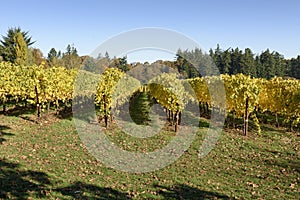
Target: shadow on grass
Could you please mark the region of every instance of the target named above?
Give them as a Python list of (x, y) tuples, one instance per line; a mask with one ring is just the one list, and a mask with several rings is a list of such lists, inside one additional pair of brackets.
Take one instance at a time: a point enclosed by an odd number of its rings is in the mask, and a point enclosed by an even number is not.
[[(7, 116), (12, 116), (19, 117), (25, 120), (36, 123), (36, 121), (32, 119), (28, 116), (23, 116), (26, 115), (36, 115), (36, 107), (32, 105), (28, 105), (26, 106), (13, 106), (10, 108), (8, 108), (6, 112), (0, 111), (0, 114), (3, 114)], [(70, 107), (63, 107), (59, 108), (57, 115), (56, 112), (51, 107), (49, 114), (47, 110), (42, 111), (41, 115), (42, 117), (46, 117), (49, 115), (54, 113), (55, 116), (60, 119), (66, 119), (71, 120), (73, 116), (72, 109), (72, 107), (68, 106)]]
[[(299, 160), (296, 152), (285, 151), (271, 150), (267, 149), (263, 149), (259, 151), (263, 151), (263, 150), (270, 153), (272, 155), (268, 157), (270, 158), (265, 159), (265, 163), (268, 165), (273, 166), (277, 166), (281, 168), (287, 169), (297, 172), (295, 173), (300, 173), (300, 167), (299, 169), (300, 164), (300, 160)], [(277, 157), (274, 156), (277, 155)], [(279, 155), (281, 156), (278, 156)]]
[(202, 128), (209, 128), (210, 124), (208, 121), (202, 118), (200, 118), (199, 123), (199, 127)]
[(33, 114), (37, 111), (36, 110), (34, 106), (14, 106), (13, 108), (9, 108), (5, 113), (3, 113), (3, 111), (0, 112), (0, 114), (5, 114), (5, 115), (10, 116), (16, 116), (16, 117), (21, 115), (28, 114)]
[(274, 160), (267, 160), (265, 161), (268, 165), (273, 166), (278, 166), (285, 169), (291, 169), (297, 172), (298, 173), (300, 173), (300, 167), (299, 169), (300, 164), (300, 161), (298, 160), (280, 160), (276, 159), (278, 160), (272, 159)]
[[(296, 144), (290, 143), (290, 149), (286, 143), (282, 143), (276, 144), (281, 140), (276, 139), (276, 136), (281, 136), (285, 133), (281, 133), (275, 129), (275, 131), (267, 134), (269, 135), (264, 135), (265, 138), (268, 138), (269, 141), (274, 141), (266, 146), (263, 146), (259, 143), (255, 141), (243, 143), (243, 146), (238, 147), (243, 150), (247, 149), (251, 149), (252, 153), (247, 156), (232, 155), (232, 159), (240, 163), (244, 163), (244, 164), (248, 163), (255, 166), (268, 166), (274, 168), (278, 168), (277, 167), (289, 170), (290, 176), (293, 172), (298, 175), (300, 172), (300, 162), (299, 157), (297, 153), (292, 147), (298, 145)], [(241, 155), (245, 152), (241, 153)], [(294, 136), (297, 137), (299, 136)]]
[(62, 195), (71, 197), (75, 199), (108, 199), (112, 200), (127, 199), (132, 199), (126, 195), (126, 194), (110, 188), (104, 188), (93, 185), (80, 182), (77, 182), (67, 187), (59, 188), (55, 189), (55, 191), (60, 192)]
[(0, 160), (0, 199), (5, 199), (9, 198), (16, 199), (26, 199), (30, 196), (34, 196), (38, 198), (45, 197), (47, 193), (47, 185), (50, 185), (50, 181), (47, 174), (42, 172), (27, 170), (20, 170), (19, 165), (14, 163), (8, 162), (4, 160)]
[(6, 141), (6, 139), (2, 137), (5, 136), (12, 136), (15, 134), (5, 132), (5, 130), (11, 129), (7, 126), (4, 126), (0, 125), (0, 144), (1, 144)]
[(0, 162), (0, 199), (18, 199), (23, 200), (32, 198), (35, 199), (46, 198), (50, 198), (51, 194), (50, 195), (51, 190), (61, 193), (66, 199), (68, 195), (73, 199), (110, 199), (114, 200), (121, 199), (131, 199), (126, 194), (110, 188), (104, 188), (93, 185), (80, 182), (77, 182), (69, 186), (63, 187), (61, 188), (49, 189), (54, 187), (53, 186), (49, 177), (46, 173), (37, 171), (27, 170), (20, 169), (20, 165), (1, 159)]
[(282, 129), (276, 128), (271, 125), (264, 124), (260, 124), (261, 130), (261, 131), (266, 132), (273, 132), (286, 133), (286, 129)]
[(183, 199), (187, 200), (198, 199), (233, 199), (225, 195), (215, 192), (204, 191), (196, 188), (191, 187), (186, 185), (180, 184), (181, 185), (176, 185), (172, 187), (168, 187), (156, 185), (153, 185), (160, 190), (157, 192), (164, 197), (166, 199)]
[(65, 107), (59, 110), (57, 115), (56, 115), (59, 119), (63, 119), (72, 120), (73, 116), (73, 114), (72, 107)]

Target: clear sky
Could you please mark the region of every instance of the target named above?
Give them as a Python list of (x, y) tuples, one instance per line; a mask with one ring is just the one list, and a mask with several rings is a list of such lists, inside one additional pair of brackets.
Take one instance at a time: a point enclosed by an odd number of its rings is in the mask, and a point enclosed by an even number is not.
[(169, 0), (107, 0), (103, 1), (99, 0), (54, 0), (50, 1), (36, 0), (14, 0), (10, 1), (0, 1), (1, 8), (0, 15), (0, 34), (5, 35), (9, 27), (20, 26), (22, 30), (29, 31), (29, 33), (36, 42), (33, 46), (41, 49), (45, 57), (49, 51), (53, 47), (64, 52), (67, 44), (74, 44), (80, 55), (90, 54), (97, 46), (109, 38), (122, 32), (138, 28), (149, 27), (156, 27), (169, 29), (177, 31), (193, 39), (206, 51), (219, 45), (223, 50), (230, 47), (251, 48), (255, 53), (259, 53), (268, 48), (272, 51), (276, 50), (287, 58), (294, 57), (300, 54), (300, 1), (296, 0), (205, 0), (187, 0), (183, 1)]

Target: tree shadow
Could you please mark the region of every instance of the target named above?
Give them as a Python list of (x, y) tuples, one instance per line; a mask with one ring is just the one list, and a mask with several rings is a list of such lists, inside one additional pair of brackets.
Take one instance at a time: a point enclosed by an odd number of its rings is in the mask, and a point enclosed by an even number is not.
[(284, 130), (281, 126), (281, 129), (277, 128), (274, 127), (274, 126), (266, 124), (260, 124), (261, 130), (261, 131), (266, 132), (274, 132), (285, 133), (286, 131), (286, 127)]
[(5, 112), (0, 112), (0, 114), (3, 114), (7, 116), (19, 117), (24, 120), (35, 123), (37, 123), (38, 122), (34, 120), (29, 116), (26, 115), (34, 115), (36, 111), (35, 107), (31, 106), (33, 105), (21, 106), (17, 105), (12, 108), (7, 109), (7, 111)]
[(127, 199), (132, 199), (127, 195), (119, 191), (109, 188), (104, 188), (93, 185), (80, 182), (75, 182), (75, 183), (69, 186), (55, 189), (55, 191), (60, 192), (62, 195), (71, 197), (75, 199), (108, 199), (112, 200)]
[(204, 128), (209, 128), (210, 124), (207, 120), (205, 120), (202, 118), (200, 118), (199, 121), (199, 127)]
[(16, 116), (16, 117), (26, 114), (33, 114), (37, 111), (36, 110), (34, 106), (14, 106), (13, 108), (9, 108), (4, 114), (3, 111), (1, 113), (6, 115), (9, 116)]
[[(25, 120), (30, 122), (37, 123), (37, 121), (33, 119), (32, 119), (31, 115), (37, 116), (36, 115), (36, 107), (32, 105), (23, 106), (19, 106), (17, 105), (11, 108), (8, 108), (6, 112), (0, 111), (0, 114), (5, 114), (3, 115), (10, 116), (19, 117)], [(41, 118), (48, 118), (46, 117), (52, 114), (54, 115), (59, 119), (65, 119), (72, 120), (73, 115), (72, 111), (72, 107), (68, 106), (70, 107), (63, 107), (59, 108), (58, 112), (54, 111), (51, 107), (49, 111), (49, 112), (46, 110), (41, 113)], [(29, 115), (31, 116), (26, 116)]]
[(72, 107), (64, 107), (64, 108), (59, 110), (56, 116), (60, 119), (66, 119), (71, 121), (73, 117), (73, 112)]
[(299, 169), (300, 164), (300, 161), (297, 156), (296, 153), (285, 151), (272, 150), (264, 148), (265, 149), (260, 149), (260, 151), (267, 151), (265, 152), (271, 153), (275, 155), (281, 155), (277, 157), (277, 158), (272, 155), (267, 159), (265, 159), (265, 163), (271, 166), (277, 166), (286, 169), (290, 169), (298, 173), (300, 173), (300, 167)]
[(297, 172), (298, 173), (300, 173), (300, 167), (299, 169), (300, 163), (300, 161), (298, 160), (278, 160), (272, 159), (274, 160), (265, 160), (266, 163), (271, 166), (278, 166), (285, 169), (291, 169)]
[(5, 130), (11, 129), (7, 126), (4, 126), (0, 125), (0, 144), (1, 144), (6, 141), (6, 139), (2, 137), (5, 136), (12, 136), (15, 134), (5, 132)]
[(128, 195), (119, 191), (109, 188), (104, 188), (93, 185), (80, 182), (77, 182), (71, 185), (64, 187), (52, 189), (54, 185), (52, 185), (49, 177), (46, 173), (37, 171), (27, 170), (21, 170), (19, 164), (10, 162), (0, 158), (0, 199), (16, 199), (23, 200), (31, 198), (36, 199), (49, 198), (51, 190), (60, 193), (67, 198), (67, 196), (73, 199), (110, 199), (114, 200), (123, 199), (131, 199)]
[(201, 190), (197, 188), (193, 188), (193, 187), (181, 184), (170, 187), (168, 187), (157, 185), (153, 185), (160, 190), (158, 190), (158, 193), (161, 195), (166, 199), (183, 199), (187, 200), (202, 199), (234, 199), (227, 196), (216, 192), (212, 192)]
[(34, 196), (38, 198), (46, 197), (47, 193), (47, 186), (51, 184), (47, 174), (43, 172), (34, 171), (28, 170), (19, 170), (19, 164), (12, 163), (4, 160), (0, 160), (0, 199), (5, 199), (9, 198), (18, 199), (26, 199), (30, 196)]
[[(251, 163), (256, 166), (267, 165), (273, 168), (277, 166), (278, 167), (290, 170), (297, 173), (300, 173), (300, 161), (298, 157), (296, 152), (291, 151), (287, 150), (279, 150), (269, 149), (269, 147), (262, 147), (258, 144), (254, 145), (251, 145), (251, 149), (258, 154), (264, 155), (263, 157), (257, 156), (254, 157), (258, 159), (253, 159), (253, 157), (251, 156), (244, 157), (238, 156), (233, 156), (232, 159), (238, 162), (243, 163)], [(276, 132), (275, 132), (271, 134), (276, 134)], [(270, 137), (271, 140), (274, 137)]]

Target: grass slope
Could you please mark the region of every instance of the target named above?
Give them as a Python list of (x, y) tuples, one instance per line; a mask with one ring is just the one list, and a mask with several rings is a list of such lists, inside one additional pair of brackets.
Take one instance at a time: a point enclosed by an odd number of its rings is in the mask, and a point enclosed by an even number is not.
[[(234, 131), (229, 130), (224, 133), (211, 153), (200, 161), (198, 157), (198, 150), (204, 138), (205, 132), (203, 127), (189, 149), (179, 160), (169, 166), (158, 171), (149, 173), (133, 174), (117, 171), (107, 167), (90, 155), (81, 143), (70, 119), (59, 119), (53, 118), (48, 121), (44, 121), (42, 125), (35, 124), (30, 120), (33, 116), (28, 114), (21, 117), (0, 115), (0, 199), (86, 199), (295, 199), (299, 198), (300, 170), (300, 140), (299, 133), (291, 133), (269, 127), (263, 127), (261, 136), (255, 136), (245, 137)], [(116, 142), (121, 141), (119, 145), (130, 150), (151, 150), (160, 143), (165, 144), (175, 133), (163, 132), (151, 141), (143, 142), (127, 136), (122, 133), (115, 127), (111, 127), (109, 131), (110, 138)]]

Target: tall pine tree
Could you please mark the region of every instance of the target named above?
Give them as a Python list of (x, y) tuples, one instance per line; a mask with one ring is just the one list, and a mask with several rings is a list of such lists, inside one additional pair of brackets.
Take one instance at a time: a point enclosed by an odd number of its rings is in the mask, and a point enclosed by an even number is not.
[(249, 75), (253, 77), (256, 77), (256, 68), (255, 64), (254, 55), (251, 50), (252, 49), (246, 48), (244, 54), (242, 54), (240, 62), (241, 62), (241, 70), (240, 72), (246, 75)]
[(27, 64), (28, 56), (28, 48), (23, 36), (19, 31), (14, 37), (14, 44), (15, 42), (14, 51), (15, 62), (18, 66), (19, 65), (23, 66)]
[(23, 41), (24, 40), (27, 47), (27, 48), (30, 46), (34, 43), (31, 38), (32, 37), (28, 36), (28, 32), (22, 31), (20, 27), (16, 28), (12, 28), (8, 29), (6, 36), (3, 36), (1, 41), (2, 47), (2, 51), (0, 51), (1, 56), (4, 61), (8, 61), (14, 63), (15, 63), (16, 59), (16, 54), (15, 50), (16, 42), (15, 44), (16, 39), (16, 35), (20, 33), (23, 37)]

